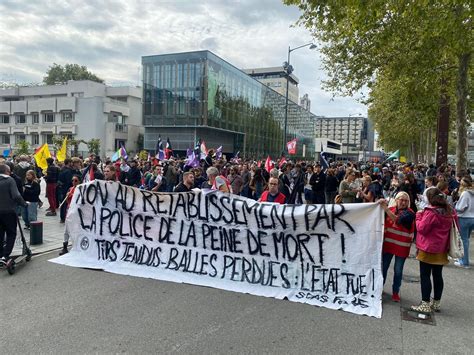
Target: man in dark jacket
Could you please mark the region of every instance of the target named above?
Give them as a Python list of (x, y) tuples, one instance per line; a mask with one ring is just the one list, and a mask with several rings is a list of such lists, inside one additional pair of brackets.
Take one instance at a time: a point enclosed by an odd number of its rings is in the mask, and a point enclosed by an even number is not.
[(133, 159), (130, 163), (130, 169), (126, 173), (125, 177), (124, 184), (129, 186), (138, 187), (141, 185), (141, 173), (137, 166), (137, 162)]
[[(58, 199), (60, 203), (66, 198), (66, 195), (70, 187), (72, 187), (72, 178), (74, 174), (74, 171), (72, 167), (72, 162), (70, 158), (65, 158), (64, 165), (61, 170), (58, 177)], [(63, 203), (60, 208), (60, 222), (64, 224), (65, 220), (67, 209), (67, 204)]]
[(56, 191), (58, 180), (59, 173), (60, 171), (58, 167), (54, 163), (54, 161), (51, 157), (46, 159), (48, 165), (45, 178), (46, 184), (46, 192), (49, 204), (48, 213), (47, 211), (46, 216), (56, 216), (56, 210), (59, 204), (58, 204), (56, 196)]
[(312, 186), (313, 194), (313, 204), (325, 204), (325, 194), (326, 174), (322, 170), (320, 164), (316, 164), (314, 167), (314, 172), (310, 180), (310, 185)]
[(11, 263), (10, 255), (13, 249), (16, 237), (17, 220), (16, 208), (18, 204), (26, 208), (27, 204), (23, 199), (19, 192), (15, 182), (10, 176), (10, 169), (6, 164), (1, 164), (0, 167), (0, 245), (0, 258), (2, 259), (2, 263), (8, 267)]

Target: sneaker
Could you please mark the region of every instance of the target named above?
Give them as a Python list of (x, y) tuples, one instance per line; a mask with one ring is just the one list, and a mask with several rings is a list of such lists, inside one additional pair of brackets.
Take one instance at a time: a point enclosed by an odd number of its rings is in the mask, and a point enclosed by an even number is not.
[(421, 301), (421, 303), (417, 306), (411, 306), (411, 310), (421, 313), (431, 313), (432, 311), (430, 304), (430, 302), (425, 301)]
[(30, 226), (28, 225), (27, 224), (24, 228), (24, 230), (30, 230)]
[(396, 302), (400, 302), (400, 298), (399, 294), (394, 292), (392, 295), (392, 301)]
[(454, 262), (454, 264), (456, 267), (468, 269), (471, 267), (469, 265), (465, 265), (461, 262), (463, 261), (458, 260)]
[(55, 211), (50, 211), (45, 214), (47, 216), (56, 216), (57, 215)]
[(64, 218), (63, 220), (62, 218), (60, 221), (61, 224), (64, 224), (65, 222)]
[(431, 299), (430, 304), (430, 308), (431, 306), (432, 311), (436, 312), (440, 312), (440, 300), (437, 300)]

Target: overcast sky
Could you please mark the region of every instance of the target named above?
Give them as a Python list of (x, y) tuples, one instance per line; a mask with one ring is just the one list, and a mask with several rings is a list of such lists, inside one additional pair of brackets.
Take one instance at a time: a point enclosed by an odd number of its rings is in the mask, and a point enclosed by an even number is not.
[[(286, 60), (288, 46), (295, 47), (312, 41), (307, 29), (293, 26), (300, 14), (296, 7), (287, 7), (278, 0), (237, 0), (231, 1), (209, 0), (69, 0), (65, 1), (41, 0), (0, 0), (0, 81), (14, 81), (20, 83), (40, 82), (48, 67), (53, 63), (61, 64), (74, 63), (85, 65), (93, 72), (111, 84), (123, 83), (136, 85), (141, 83), (139, 76), (141, 56), (208, 49), (239, 68), (279, 66)], [(300, 96), (307, 92), (312, 102), (311, 110), (314, 114), (329, 116), (366, 115), (368, 109), (352, 98), (332, 98), (332, 94), (321, 90), (321, 82), (325, 77), (318, 52), (303, 48), (291, 53), (291, 62), (295, 69), (294, 73), (300, 80)]]

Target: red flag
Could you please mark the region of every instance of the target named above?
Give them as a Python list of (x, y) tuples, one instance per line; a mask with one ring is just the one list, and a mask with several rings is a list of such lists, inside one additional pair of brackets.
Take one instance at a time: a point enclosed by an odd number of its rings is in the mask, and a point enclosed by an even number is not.
[(39, 153), (37, 152), (41, 150), (40, 149), (46, 144), (44, 144), (42, 145), (35, 149), (35, 150), (34, 154)]
[(93, 169), (92, 166), (90, 166), (89, 171), (89, 181), (93, 181), (95, 178), (95, 174)]
[(296, 154), (296, 142), (297, 142), (296, 138), (288, 142), (287, 143), (288, 154), (292, 154), (292, 155)]
[(278, 167), (280, 168), (285, 164), (286, 164), (287, 161), (285, 157), (283, 155), (280, 159), (279, 164), (278, 162)]
[(273, 169), (274, 165), (272, 161), (271, 160), (270, 156), (268, 156), (265, 163), (265, 170), (270, 173), (271, 170)]

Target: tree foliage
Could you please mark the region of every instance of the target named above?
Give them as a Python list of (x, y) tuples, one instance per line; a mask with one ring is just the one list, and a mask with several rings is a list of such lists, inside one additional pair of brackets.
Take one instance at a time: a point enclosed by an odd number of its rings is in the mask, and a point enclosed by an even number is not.
[(17, 155), (28, 154), (29, 154), (30, 143), (29, 142), (24, 140), (20, 140), (16, 145), (17, 150), (16, 153)]
[[(286, 4), (296, 5), (303, 11), (299, 23), (307, 27), (318, 41), (322, 43), (323, 65), (330, 78), (323, 84), (325, 88), (337, 94), (352, 95), (368, 87), (371, 95), (365, 100), (370, 106), (371, 118), (389, 147), (413, 138), (415, 127), (435, 126), (440, 94), (446, 92), (452, 100), (451, 106), (455, 107), (456, 121), (458, 169), (466, 166), (466, 129), (468, 113), (471, 108), (469, 79), (472, 74), (471, 56), (473, 45), (472, 16), (472, 3), (467, 1), (438, 0), (400, 1), (349, 1), (313, 0), (304, 1), (284, 0)], [(439, 86), (443, 81), (444, 87)]]
[(86, 142), (86, 145), (87, 143), (89, 153), (92, 153), (96, 155), (96, 156), (100, 154), (100, 139), (92, 139)]
[(64, 67), (58, 64), (54, 63), (49, 67), (43, 80), (46, 85), (53, 85), (59, 83), (64, 83), (70, 80), (89, 80), (101, 83), (105, 81), (88, 70), (86, 66), (82, 66), (78, 64), (66, 64)]

